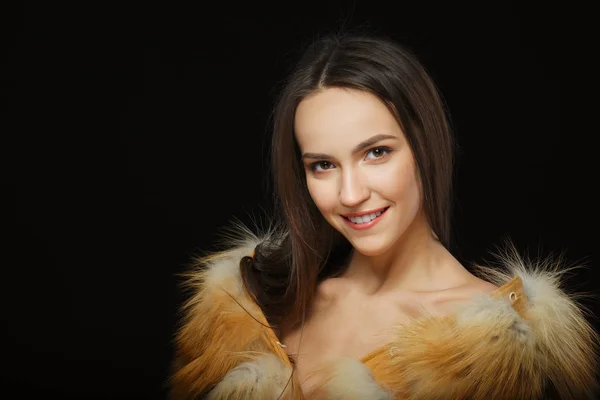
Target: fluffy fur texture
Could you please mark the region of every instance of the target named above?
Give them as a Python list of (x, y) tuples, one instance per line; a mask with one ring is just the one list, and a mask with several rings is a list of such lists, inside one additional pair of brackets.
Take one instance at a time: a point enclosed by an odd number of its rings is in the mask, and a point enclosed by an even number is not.
[(500, 288), (464, 304), (447, 318), (421, 317), (408, 324), (395, 327), (396, 339), (358, 361), (340, 358), (322, 373), (322, 381), (314, 392), (303, 394), (288, 357), (261, 311), (244, 290), (239, 270), (239, 259), (251, 253), (259, 240), (254, 236), (232, 244), (234, 248), (200, 259), (196, 270), (189, 275), (188, 284), (194, 293), (183, 309), (182, 326), (176, 337), (177, 352), (171, 383), (171, 399), (264, 399), (410, 399), (414, 400), (459, 399), (592, 399), (596, 393), (596, 377), (598, 336), (587, 321), (575, 297), (562, 291), (560, 277), (564, 272), (555, 263), (527, 263), (514, 252), (504, 254), (501, 266), (495, 268), (479, 267), (480, 275)]

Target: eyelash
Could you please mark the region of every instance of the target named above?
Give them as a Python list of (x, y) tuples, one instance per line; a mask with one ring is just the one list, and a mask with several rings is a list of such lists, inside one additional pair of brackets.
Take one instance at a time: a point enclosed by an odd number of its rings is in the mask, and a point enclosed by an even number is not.
[[(389, 147), (381, 146), (377, 147), (375, 147), (370, 149), (365, 153), (365, 157), (369, 154), (375, 151), (379, 150), (385, 153), (382, 156), (373, 158), (370, 160), (381, 160), (387, 158), (392, 151)], [(320, 161), (310, 164), (310, 170), (316, 173), (323, 172), (331, 168), (324, 168), (323, 171), (319, 171), (318, 172), (317, 167), (321, 166), (325, 163), (326, 163), (330, 165), (333, 164), (328, 161)]]

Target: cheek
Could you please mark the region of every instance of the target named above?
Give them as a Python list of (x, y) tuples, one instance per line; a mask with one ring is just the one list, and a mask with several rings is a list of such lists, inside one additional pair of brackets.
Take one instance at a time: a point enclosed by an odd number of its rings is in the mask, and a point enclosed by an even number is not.
[(372, 182), (376, 182), (378, 187), (386, 197), (393, 201), (397, 201), (410, 204), (420, 204), (421, 198), (421, 193), (420, 186), (414, 166), (410, 163), (402, 163), (398, 165), (390, 165), (390, 169), (384, 173), (378, 174), (372, 177)]
[(336, 206), (337, 197), (335, 191), (335, 187), (329, 182), (325, 180), (320, 180), (311, 178), (307, 178), (307, 187), (310, 195), (317, 208), (324, 214), (334, 209)]

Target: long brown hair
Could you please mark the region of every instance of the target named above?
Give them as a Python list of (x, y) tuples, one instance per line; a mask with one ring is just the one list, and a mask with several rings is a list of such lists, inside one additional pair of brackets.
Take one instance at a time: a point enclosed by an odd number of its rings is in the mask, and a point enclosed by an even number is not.
[(326, 222), (312, 201), (307, 188), (304, 170), (294, 132), (294, 120), (296, 109), (301, 100), (313, 92), (332, 87), (350, 88), (372, 93), (384, 102), (395, 117), (403, 130), (416, 160), (423, 192), (423, 207), (432, 228), (442, 244), (449, 248), (453, 160), (453, 141), (444, 107), (435, 85), (419, 61), (406, 49), (388, 38), (377, 36), (346, 34), (329, 34), (313, 42), (304, 53), (285, 83), (275, 107), (271, 153), (272, 169), (281, 229), (276, 230), (274, 236), (257, 247), (253, 258), (247, 257), (241, 261), (242, 277), (247, 290), (253, 295), (272, 326), (277, 330), (291, 329), (301, 323), (310, 312), (317, 284), (325, 278), (340, 274), (348, 264), (343, 261), (351, 248), (347, 240)]

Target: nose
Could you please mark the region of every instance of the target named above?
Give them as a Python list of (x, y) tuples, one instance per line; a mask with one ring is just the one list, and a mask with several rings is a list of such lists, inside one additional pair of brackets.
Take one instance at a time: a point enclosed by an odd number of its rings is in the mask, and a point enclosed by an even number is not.
[(370, 198), (370, 191), (363, 176), (357, 170), (349, 169), (344, 171), (341, 177), (340, 193), (339, 194), (342, 205), (346, 207), (355, 207)]

